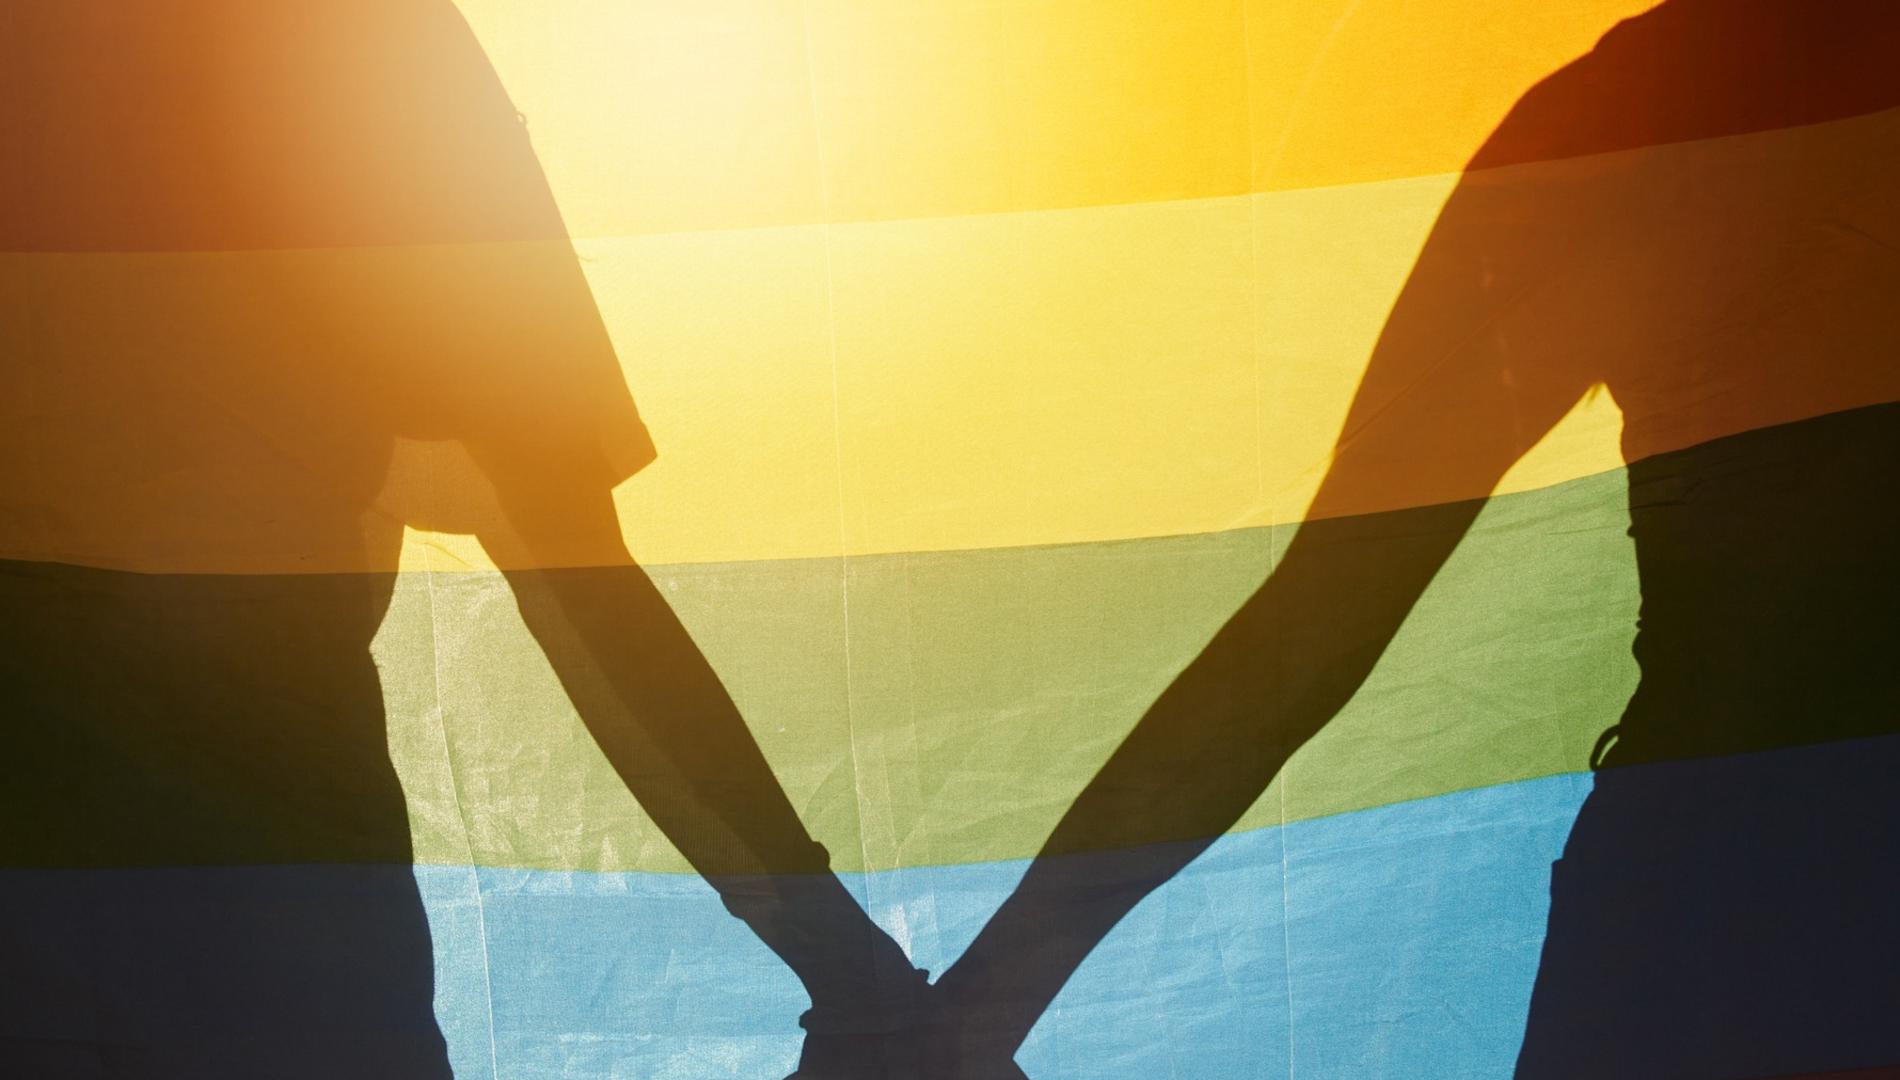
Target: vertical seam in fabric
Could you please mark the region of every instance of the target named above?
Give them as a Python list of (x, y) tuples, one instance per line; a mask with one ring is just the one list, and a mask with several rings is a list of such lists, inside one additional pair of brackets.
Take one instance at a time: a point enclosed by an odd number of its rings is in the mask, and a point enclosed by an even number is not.
[(805, 53), (821, 207), (821, 232), (825, 271), (826, 301), (826, 322), (832, 386), (836, 488), (838, 512), (846, 732), (851, 767), (861, 865), (864, 872), (865, 902), (869, 907), (870, 863), (865, 822), (865, 803), (854, 718), (849, 569), (842, 435), (842, 415), (833, 266), (828, 175), (825, 165), (811, 12), (808, 0), (801, 0), (800, 9), (803, 24)]
[[(1260, 344), (1261, 325), (1258, 208), (1261, 193), (1255, 190), (1260, 181), (1256, 132), (1256, 104), (1249, 4), (1242, 0), (1241, 16), (1249, 162), (1247, 193), (1248, 205), (1250, 290), (1248, 340), (1252, 360), (1255, 432), (1256, 504), (1266, 515), (1268, 548), (1267, 573), (1270, 577), (1277, 567), (1277, 516), (1266, 503), (1264, 460), (1263, 391), (1264, 375)], [(1294, 1080), (1294, 1020), (1292, 952), (1290, 934), (1290, 886), (1286, 794), (1290, 758), (1280, 765), (1279, 816), (1278, 838), (1281, 850), (1281, 921), (1286, 1003), (1286, 1072), (1288, 1080)], [(1284, 136), (1273, 160), (1276, 168), (1284, 150)], [(1306, 80), (1310, 84), (1312, 73), (1310, 69)]]
[[(471, 824), (460, 791), (446, 730), (446, 707), (441, 689), (440, 670), (441, 665), (440, 640), (433, 576), (434, 552), (424, 547), (424, 579), (430, 622), (431, 670), (437, 724), (450, 791), (463, 832), (463, 837), (475, 902), (478, 934), (481, 945), (482, 966), (490, 1048), (491, 1078), (499, 1080), (497, 1036), (494, 1013), (490, 949), (479, 870), (473, 850)], [(427, 457), (431, 463), (428, 488), (432, 492), (437, 491), (433, 450)]]
[(1290, 882), (1286, 801), (1286, 767), (1290, 760), (1282, 764), (1280, 775), (1280, 819), (1279, 838), (1281, 847), (1283, 959), (1286, 973), (1287, 1029), (1287, 1080), (1294, 1080), (1294, 1014), (1292, 952), (1290, 940)]

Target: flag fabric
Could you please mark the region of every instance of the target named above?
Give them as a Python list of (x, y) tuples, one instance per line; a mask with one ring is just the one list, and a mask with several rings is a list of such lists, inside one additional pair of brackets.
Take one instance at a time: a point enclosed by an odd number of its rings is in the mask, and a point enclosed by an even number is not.
[[(0, 1072), (24, 1076), (771, 1077), (822, 1075), (1108, 1077), (1790, 1076), (1900, 1066), (1900, 788), (1900, 568), (1900, 9), (1876, 0), (1322, 0), (803, 2), (15, 0), (0, 11), (0, 675), (7, 773), (0, 785)], [(830, 1007), (878, 994), (872, 1056), (829, 1073), (813, 1056)]]

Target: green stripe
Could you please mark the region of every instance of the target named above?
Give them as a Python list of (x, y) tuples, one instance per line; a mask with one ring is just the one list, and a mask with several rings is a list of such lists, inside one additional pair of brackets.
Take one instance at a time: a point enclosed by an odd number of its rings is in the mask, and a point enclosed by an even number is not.
[[(0, 650), (10, 709), (0, 815), (36, 827), (6, 831), (0, 864), (390, 860), (588, 870), (686, 871), (584, 730), (498, 574), (162, 578), (27, 563), (0, 564)], [(1367, 683), (1255, 804), (1242, 829), (1587, 768), (1597, 738), (1628, 714), (1613, 763), (1888, 732), (1900, 725), (1893, 667), (1899, 611), (1900, 407), (1881, 406), (1735, 437), (1543, 490), (1494, 498), (1409, 615)], [(799, 812), (845, 870), (1027, 857), (1147, 707), (1253, 591), (1294, 528), (1068, 546), (652, 568), (648, 571), (731, 692)], [(1422, 511), (1368, 517), (1363, 532), (1402, 542)], [(1633, 502), (1650, 581), (1641, 643)], [(1636, 703), (1634, 643), (1649, 669)]]
[[(1259, 583), (1292, 526), (1183, 537), (1068, 546), (652, 568), (653, 576), (727, 685), (804, 817), (842, 870), (947, 864), (1028, 856), (1143, 711)], [(1289, 819), (1312, 817), (1583, 768), (1597, 735), (1615, 722), (1637, 679), (1630, 653), (1638, 599), (1622, 472), (1492, 501), (1349, 708), (1293, 761), (1284, 801)], [(392, 709), (392, 743), (410, 792), (419, 860), (467, 860), (432, 702), (430, 618), (434, 620), (449, 738), (478, 862), (544, 868), (684, 870), (589, 740), (510, 603), (499, 575), (436, 576), (433, 609), (424, 577), (404, 575), (377, 645)], [(1241, 823), (1255, 828), (1280, 820), (1279, 781)]]

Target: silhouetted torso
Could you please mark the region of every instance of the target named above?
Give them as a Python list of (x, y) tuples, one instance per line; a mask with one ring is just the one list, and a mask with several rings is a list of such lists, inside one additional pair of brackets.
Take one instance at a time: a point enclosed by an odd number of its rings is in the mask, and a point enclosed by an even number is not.
[[(619, 480), (652, 454), (521, 123), (454, 6), (442, 0), (311, 5), (197, 0), (189, 4), (37, 3), (9, 6), (7, 133), (30, 152), (4, 182), (10, 391), (18, 419), (0, 480), (8, 516), (0, 557), (139, 572), (76, 575), (74, 595), (38, 633), (36, 679), (64, 712), (114, 721), (129, 788), (152, 789), (141, 830), (162, 804), (217, 800), (182, 777), (228, 776), (230, 808), (283, 819), (255, 826), (259, 842), (288, 857), (307, 833), (314, 858), (403, 853), (395, 839), (351, 838), (346, 822), (400, 832), (368, 646), (387, 603), (404, 524), (471, 532), (494, 523), (493, 491), (465, 462), (519, 460)], [(216, 846), (204, 830), (179, 828), (173, 844)], [(444, 439), (468, 447), (451, 459), (429, 445)]]
[[(1384, 325), (1306, 520), (1262, 585), (1151, 707), (1071, 807), (1011, 897), (940, 983), (961, 1012), (966, 1039), (992, 1057), (1015, 1049), (1082, 959), (1128, 910), (1235, 824), (1292, 755), (1349, 703), (1502, 480), (1588, 394), (1607, 391), (1622, 413), (1630, 524), (1643, 600), (1634, 646), (1641, 685), (1590, 759), (1563, 748), (1572, 768), (1602, 765), (1553, 874), (1551, 915), (1518, 1067), (1524, 1076), (1744, 1076), (1884, 1065), (1900, 1060), (1900, 932), (1882, 900), (1900, 888), (1891, 854), (1900, 838), (1891, 771), (1900, 764), (1899, 567), (1890, 553), (1900, 529), (1900, 259), (1900, 8), (1874, 0), (1671, 0), (1612, 29), (1594, 49), (1527, 92), (1458, 179)], [(1551, 612), (1590, 610), (1582, 594), (1551, 598)], [(1524, 628), (1562, 646), (1565, 623)], [(1534, 559), (1537, 523), (1526, 522), (1518, 550)]]
[(1507, 388), (1472, 400), (1511, 403), (1502, 413), (1421, 422), (1494, 424), (1509, 456), (1523, 453), (1566, 404), (1600, 383), (1623, 411), (1632, 537), (1643, 600), (1633, 649), (1641, 679), (1619, 722), (1601, 738), (1591, 764), (1604, 766), (1553, 871), (1551, 916), (1519, 1066), (1520, 1076), (1741, 1076), (1892, 1064), (1900, 1050), (1885, 1019), (1900, 1007), (1900, 937), (1878, 899), (1896, 886), (1888, 855), (1900, 834), (1890, 779), (1900, 722), (1900, 678), (1894, 668), (1900, 572), (1891, 555), (1900, 519), (1900, 330), (1890, 298), (1900, 293), (1900, 75), (1900, 18), (1878, 6), (1674, 0), (1617, 27), (1589, 54), (1530, 91), (1480, 152), (1435, 227), (1366, 378), (1375, 395), (1420, 378), (1444, 354), (1419, 345), (1454, 338), (1468, 377)]
[[(1883, 614), (1900, 601), (1900, 580), (1886, 560), (1900, 502), (1900, 427), (1893, 407), (1863, 408), (1899, 395), (1900, 324), (1890, 310), (1900, 279), (1890, 244), (1900, 235), (1900, 114), (1900, 79), (1891, 74), (1900, 22), (1863, 6), (1675, 0), (1614, 28), (1590, 53), (1530, 90), (1487, 142), (1446, 207), (1395, 312), (1368, 381), (1413, 379), (1442, 352), (1406, 356), (1410, 320), (1442, 342), (1446, 329), (1486, 341), (1467, 348), (1482, 377), (1500, 378), (1533, 415), (1603, 385), (1621, 411), (1642, 606), (1635, 650), (1643, 675), (1607, 759), (1613, 763), (1738, 752), (1892, 731), (1900, 684), (1888, 670)], [(1497, 424), (1500, 438), (1529, 449), (1517, 415), (1445, 419), (1446, 423)], [(1468, 297), (1477, 304), (1467, 330), (1446, 313)]]
[(428, 1076), (447, 1070), (432, 1011), (431, 944), (412, 873), (407, 813), (389, 754), (381, 685), (369, 649), (393, 592), (404, 525), (477, 533), (496, 524), (493, 486), (468, 462), (565, 471), (606, 490), (652, 455), (524, 129), (477, 43), (448, 0), (361, 0), (326, 4), (27, 0), (0, 11), (0, 122), (10, 161), (0, 173), (0, 428), (0, 654), (7, 690), (0, 865), (7, 876), (5, 1054), (41, 1075)]

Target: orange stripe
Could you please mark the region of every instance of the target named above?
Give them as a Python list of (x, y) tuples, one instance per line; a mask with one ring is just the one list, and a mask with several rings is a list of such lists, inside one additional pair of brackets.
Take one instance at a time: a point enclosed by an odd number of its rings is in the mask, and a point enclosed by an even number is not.
[[(551, 239), (564, 231), (547, 198), (549, 184), (576, 237), (958, 215), (1222, 196), (1435, 174), (1813, 123), (1900, 103), (1886, 60), (1900, 47), (1900, 7), (1877, 0), (1842, 0), (1819, 9), (1793, 0), (1673, 0), (1603, 36), (1650, 0), (1442, 0), (1330, 0), (1302, 5), (1233, 0), (1067, 0), (1015, 5), (955, 0), (912, 11), (877, 4), (743, 0), (701, 6), (565, 0), (528, 10), (502, 0), (446, 0), (362, 0), (322, 5), (230, 1), (16, 0), (0, 9), (0, 124), (27, 164), (0, 173), (0, 250), (180, 250)], [(1498, 138), (1500, 123), (1541, 78), (1587, 53), (1565, 92), (1541, 85), (1533, 109), (1567, 119)]]

